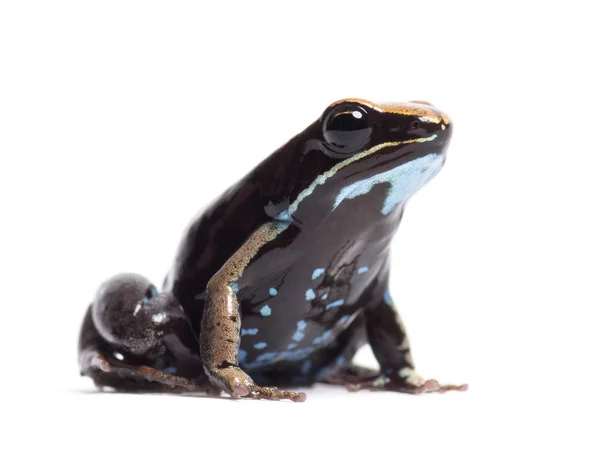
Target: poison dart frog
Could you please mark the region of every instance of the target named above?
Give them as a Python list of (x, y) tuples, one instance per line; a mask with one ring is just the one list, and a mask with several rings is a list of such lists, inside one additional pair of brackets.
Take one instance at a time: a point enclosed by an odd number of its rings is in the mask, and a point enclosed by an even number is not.
[[(345, 385), (349, 390), (383, 390), (414, 393), (466, 390), (467, 385), (440, 385), (437, 381), (424, 379), (416, 372), (407, 335), (389, 292), (390, 246), (410, 197), (439, 172), (445, 160), (453, 125), (447, 115), (425, 102), (378, 104), (359, 99), (344, 99), (331, 104), (317, 120), (265, 159), (196, 218), (186, 230), (161, 292), (147, 279), (137, 274), (120, 274), (102, 283), (87, 311), (80, 334), (79, 359), (81, 373), (92, 378), (96, 384), (126, 391), (172, 391), (199, 390), (249, 398), (305, 400), (305, 393), (280, 389), (320, 382)], [(381, 369), (376, 371), (352, 363), (358, 348), (368, 343)]]

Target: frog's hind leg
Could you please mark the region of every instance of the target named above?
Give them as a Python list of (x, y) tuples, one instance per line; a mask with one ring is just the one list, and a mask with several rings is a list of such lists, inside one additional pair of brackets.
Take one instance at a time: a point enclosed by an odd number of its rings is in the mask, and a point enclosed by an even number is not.
[[(202, 390), (207, 386), (197, 348), (197, 343), (185, 314), (171, 293), (159, 293), (149, 281), (139, 275), (123, 274), (112, 278), (102, 285), (84, 318), (80, 334), (79, 347), (80, 374), (91, 377), (98, 386), (107, 386), (126, 391), (165, 391)], [(200, 379), (197, 383), (185, 377), (170, 373), (179, 360), (185, 361), (185, 368), (196, 367)], [(171, 369), (166, 372), (149, 366)]]

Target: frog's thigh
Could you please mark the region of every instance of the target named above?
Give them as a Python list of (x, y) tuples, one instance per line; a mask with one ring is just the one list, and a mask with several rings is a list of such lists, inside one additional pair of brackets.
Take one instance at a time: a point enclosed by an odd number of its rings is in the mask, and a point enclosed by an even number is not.
[(187, 379), (168, 374), (139, 363), (152, 364), (156, 354), (162, 354), (165, 350), (165, 337), (173, 337), (181, 339), (190, 328), (185, 314), (171, 293), (161, 293), (145, 278), (136, 274), (123, 274), (112, 277), (102, 284), (85, 316), (80, 333), (79, 354), (80, 372), (84, 375), (88, 375), (99, 385), (131, 390), (148, 390), (163, 389), (152, 385), (157, 383), (169, 386), (178, 386), (194, 389), (199, 388)]

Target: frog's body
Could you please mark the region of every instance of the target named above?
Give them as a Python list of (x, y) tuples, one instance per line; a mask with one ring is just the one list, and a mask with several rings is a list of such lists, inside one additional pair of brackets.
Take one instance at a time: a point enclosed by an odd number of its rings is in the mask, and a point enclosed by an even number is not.
[[(127, 330), (113, 338), (111, 324), (121, 319), (104, 312), (116, 300), (101, 289), (83, 326), (81, 350), (82, 372), (91, 375), (98, 383), (120, 387), (154, 388), (161, 384), (193, 388), (205, 382), (204, 373), (213, 385), (236, 396), (303, 399), (301, 395), (256, 385), (308, 384), (320, 381), (351, 383), (358, 388), (385, 388), (413, 392), (440, 390), (436, 381), (424, 382), (414, 371), (406, 335), (388, 294), (389, 245), (402, 217), (406, 200), (441, 169), (452, 127), (446, 116), (425, 103), (382, 106), (359, 100), (345, 100), (331, 105), (323, 117), (266, 159), (197, 218), (188, 228), (162, 293), (140, 301), (140, 293), (151, 287), (140, 277), (121, 276), (106, 283), (117, 291), (127, 290), (114, 310), (127, 318), (151, 348), (128, 353)], [(369, 342), (382, 368), (380, 376), (350, 363), (359, 347)], [(135, 310), (153, 309), (145, 318), (133, 319)], [(159, 327), (157, 335), (149, 339), (147, 330)], [(113, 361), (110, 353), (117, 352), (122, 361)], [(136, 293), (130, 291), (135, 282), (140, 282)]]

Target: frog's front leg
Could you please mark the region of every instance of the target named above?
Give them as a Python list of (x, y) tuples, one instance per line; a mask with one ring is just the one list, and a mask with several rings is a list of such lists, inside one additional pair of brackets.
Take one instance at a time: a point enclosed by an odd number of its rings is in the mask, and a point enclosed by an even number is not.
[(465, 385), (441, 385), (435, 380), (426, 380), (416, 372), (405, 328), (393, 304), (387, 288), (384, 293), (379, 297), (374, 298), (371, 305), (365, 309), (365, 319), (368, 341), (381, 368), (381, 374), (375, 377), (369, 377), (362, 381), (348, 384), (348, 389), (353, 391), (363, 389), (396, 391), (416, 394), (430, 392), (443, 392), (453, 390), (465, 391), (469, 387)]
[(238, 353), (240, 341), (241, 321), (240, 306), (237, 299), (237, 283), (244, 270), (263, 245), (272, 240), (285, 229), (284, 223), (272, 222), (265, 224), (252, 234), (247, 240), (209, 281), (207, 288), (207, 299), (203, 314), (200, 337), (200, 350), (205, 372), (216, 387), (225, 391), (233, 397), (250, 397), (260, 399), (289, 399), (295, 401), (304, 401), (307, 396), (303, 393), (296, 393), (281, 390), (275, 387), (260, 387), (238, 365)]

